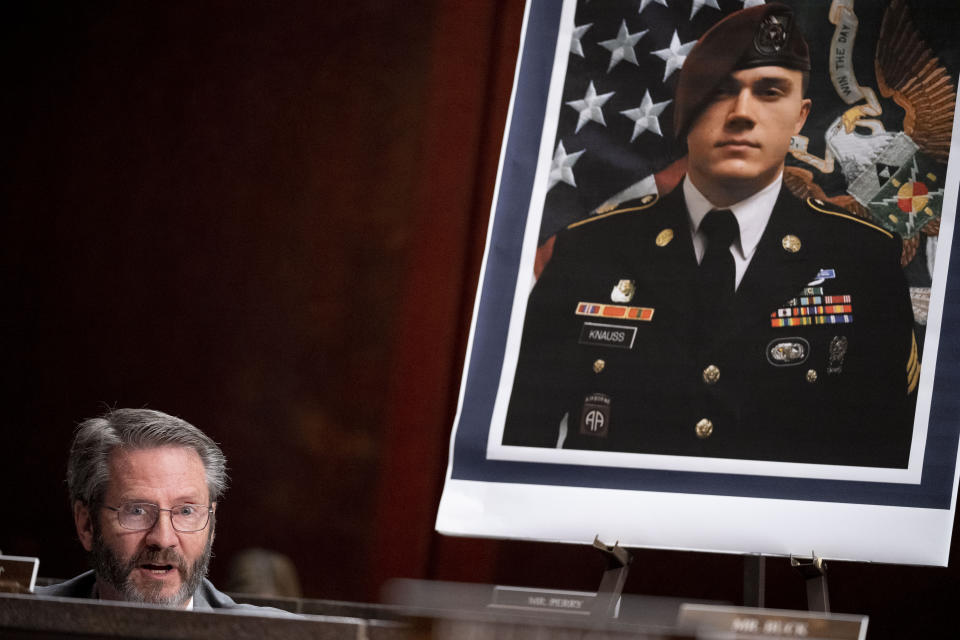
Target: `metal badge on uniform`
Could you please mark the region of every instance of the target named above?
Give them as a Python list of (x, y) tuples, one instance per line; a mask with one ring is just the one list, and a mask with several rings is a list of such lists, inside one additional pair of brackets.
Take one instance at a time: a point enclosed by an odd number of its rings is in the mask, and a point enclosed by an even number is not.
[(602, 393), (594, 393), (585, 397), (580, 424), (580, 434), (589, 436), (605, 438), (608, 434), (610, 418), (611, 397)]
[(834, 336), (831, 341), (828, 349), (829, 357), (829, 365), (827, 370), (828, 374), (837, 374), (841, 373), (844, 359), (848, 348), (848, 339), (844, 336)]
[(611, 292), (611, 300), (614, 302), (624, 303), (629, 302), (632, 300), (635, 293), (635, 281), (628, 279), (620, 279)]
[(791, 25), (792, 21), (790, 15), (771, 13), (763, 17), (757, 29), (754, 40), (754, 45), (761, 54), (768, 55), (776, 55), (783, 49), (789, 39)]
[(836, 277), (836, 273), (834, 269), (820, 269), (814, 280), (807, 283), (807, 287), (816, 287), (823, 284), (825, 280), (829, 279), (833, 279)]
[(768, 345), (766, 351), (768, 362), (775, 366), (791, 366), (800, 364), (807, 360), (810, 352), (810, 346), (808, 341), (800, 337), (788, 337), (790, 338), (776, 339), (771, 341)]

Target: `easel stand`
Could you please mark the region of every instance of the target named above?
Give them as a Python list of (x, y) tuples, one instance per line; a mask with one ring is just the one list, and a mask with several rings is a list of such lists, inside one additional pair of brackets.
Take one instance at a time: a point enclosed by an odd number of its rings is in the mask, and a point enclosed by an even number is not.
[(761, 555), (749, 555), (744, 557), (743, 605), (748, 607), (761, 608), (765, 608), (765, 575), (766, 569), (765, 562), (766, 558)]
[[(799, 558), (791, 556), (790, 561), (791, 567), (795, 568), (806, 581), (807, 607), (810, 612), (830, 612), (828, 587), (826, 574), (827, 566), (824, 559), (813, 553), (810, 558)], [(744, 557), (744, 606), (760, 608), (765, 608), (765, 557), (761, 555), (750, 555)]]
[(792, 566), (806, 579), (808, 610), (828, 613), (830, 612), (828, 588), (826, 574), (827, 567), (824, 559), (812, 553), (812, 557), (808, 559), (791, 557), (790, 561)]
[(592, 546), (602, 552), (606, 559), (607, 567), (603, 574), (591, 612), (591, 616), (602, 617), (616, 617), (618, 605), (631, 563), (633, 559), (630, 553), (616, 543), (612, 546), (604, 545), (596, 535)]

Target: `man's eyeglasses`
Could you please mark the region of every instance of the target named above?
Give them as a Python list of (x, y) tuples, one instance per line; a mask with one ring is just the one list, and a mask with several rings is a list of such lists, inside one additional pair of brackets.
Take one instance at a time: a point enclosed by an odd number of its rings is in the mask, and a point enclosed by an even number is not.
[(189, 504), (176, 505), (168, 509), (164, 509), (155, 504), (143, 502), (126, 502), (117, 507), (105, 506), (105, 508), (117, 513), (119, 524), (125, 529), (137, 531), (149, 530), (154, 527), (158, 520), (161, 510), (169, 513), (173, 528), (179, 532), (194, 532), (202, 530), (208, 525), (210, 514), (215, 510), (212, 506)]

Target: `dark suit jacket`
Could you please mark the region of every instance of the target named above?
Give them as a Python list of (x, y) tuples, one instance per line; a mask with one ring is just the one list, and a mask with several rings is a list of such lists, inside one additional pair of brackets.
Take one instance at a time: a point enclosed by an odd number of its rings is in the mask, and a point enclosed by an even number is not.
[[(205, 578), (194, 594), (193, 608), (198, 611), (216, 609), (235, 609), (265, 615), (295, 616), (291, 613), (270, 607), (263, 607), (235, 602), (231, 597), (217, 590), (209, 580)], [(88, 571), (62, 583), (35, 588), (35, 594), (43, 596), (50, 596), (89, 599), (94, 597), (96, 581), (96, 577), (93, 571)]]
[[(666, 196), (573, 226), (557, 235), (552, 257), (531, 293), (503, 439), (505, 445), (555, 447), (562, 416), (567, 415), (564, 448), (850, 465), (905, 467), (908, 459), (918, 369), (908, 288), (899, 265), (901, 242), (887, 232), (821, 201), (801, 201), (782, 191), (730, 309), (702, 308), (697, 293), (698, 270), (681, 188)], [(849, 296), (848, 313), (820, 313), (842, 323), (773, 327), (780, 315), (802, 306), (816, 316), (815, 300), (801, 301), (803, 290), (818, 285), (822, 296)], [(596, 312), (601, 304), (652, 309), (652, 318), (635, 320), (577, 314)], [(613, 289), (624, 280), (632, 290), (630, 302), (614, 302)]]

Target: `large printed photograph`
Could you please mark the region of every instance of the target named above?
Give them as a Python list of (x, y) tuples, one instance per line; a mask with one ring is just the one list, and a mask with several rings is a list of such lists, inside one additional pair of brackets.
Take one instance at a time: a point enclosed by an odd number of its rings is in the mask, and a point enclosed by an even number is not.
[[(763, 463), (843, 466), (847, 469), (792, 468), (800, 475), (893, 479), (877, 469), (905, 470), (922, 462), (925, 425), (915, 426), (915, 412), (956, 100), (956, 51), (935, 11), (917, 12), (904, 2), (733, 3), (724, 11), (717, 2), (674, 3), (651, 1), (577, 3), (531, 273), (518, 276), (518, 291), (529, 292), (515, 369), (505, 360), (498, 411), (491, 429), (491, 458), (707, 469), (733, 463), (746, 472), (771, 468)], [(736, 283), (730, 293), (712, 272), (706, 216), (715, 205), (731, 206), (740, 227), (731, 245)]]
[(953, 391), (960, 382), (960, 257), (952, 251), (960, 170), (956, 113), (960, 50), (951, 35), (960, 13), (954, 4), (908, 0), (759, 1), (753, 0), (528, 0), (527, 9), (437, 527), (442, 533), (589, 543), (598, 535), (626, 546), (780, 555), (816, 553), (825, 558), (943, 565), (948, 559), (956, 498), (960, 400)]

